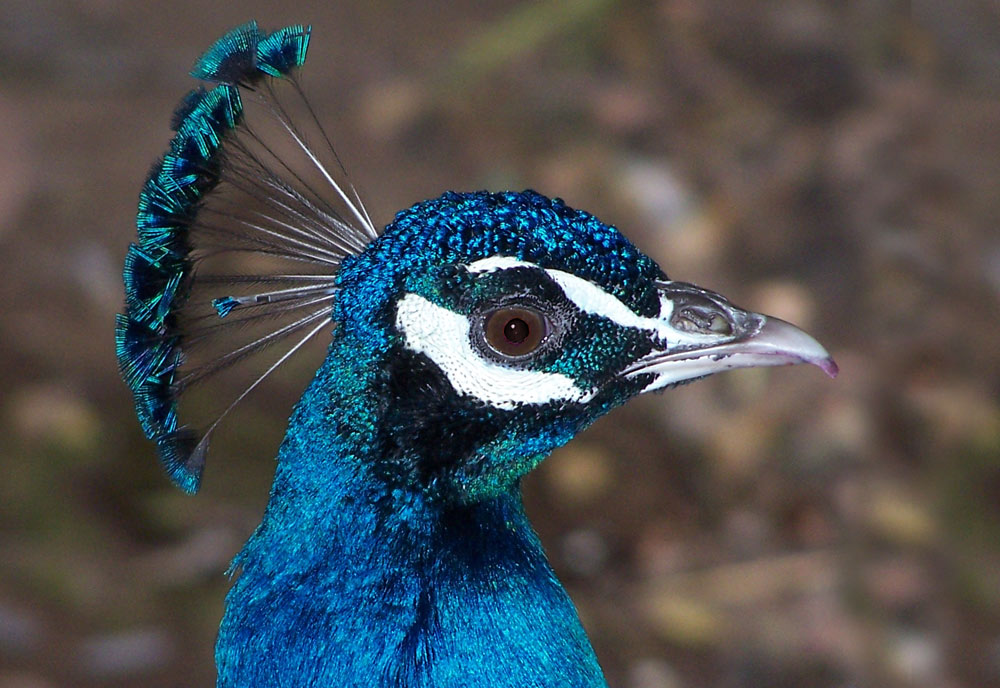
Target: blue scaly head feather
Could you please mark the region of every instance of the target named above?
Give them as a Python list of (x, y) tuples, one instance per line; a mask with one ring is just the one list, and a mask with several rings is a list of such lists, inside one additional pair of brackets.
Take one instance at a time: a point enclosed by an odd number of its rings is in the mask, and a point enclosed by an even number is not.
[[(239, 575), (230, 593), (216, 648), (219, 686), (604, 686), (603, 675), (569, 598), (555, 577), (521, 506), (520, 478), (598, 417), (633, 397), (735, 367), (808, 361), (835, 373), (834, 363), (816, 342), (789, 324), (737, 308), (719, 295), (668, 277), (613, 227), (538, 193), (448, 193), (402, 212), (379, 234), (294, 78), (308, 47), (309, 28), (293, 26), (268, 34), (251, 22), (225, 35), (196, 63), (192, 75), (217, 85), (192, 91), (175, 112), (170, 150), (153, 168), (139, 197), (138, 237), (125, 258), (126, 313), (118, 318), (117, 345), (122, 375), (135, 396), (138, 418), (171, 477), (186, 491), (197, 491), (212, 430), (243, 397), (319, 331), (333, 332), (326, 358), (292, 414), (263, 521), (233, 563)], [(182, 421), (181, 396), (192, 386), (268, 353), (273, 360), (207, 427)], [(289, 116), (288, 95), (307, 113), (305, 125)]]

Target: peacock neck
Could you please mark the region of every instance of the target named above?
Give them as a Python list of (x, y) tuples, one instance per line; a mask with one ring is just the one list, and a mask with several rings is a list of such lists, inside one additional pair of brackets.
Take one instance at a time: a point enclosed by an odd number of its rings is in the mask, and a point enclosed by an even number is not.
[(237, 559), (240, 573), (229, 595), (216, 649), (220, 686), (487, 686), (494, 687), (605, 686), (603, 675), (569, 598), (555, 577), (522, 508), (518, 485), (490, 498), (467, 502), (438, 499), (387, 478), (377, 458), (379, 403), (360, 404), (376, 379), (348, 357), (337, 356), (336, 345), (297, 407), (280, 451), (275, 481), (264, 520)]

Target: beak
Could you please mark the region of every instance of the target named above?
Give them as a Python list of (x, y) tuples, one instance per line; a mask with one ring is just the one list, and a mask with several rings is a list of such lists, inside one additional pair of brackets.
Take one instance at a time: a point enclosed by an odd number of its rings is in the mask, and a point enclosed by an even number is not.
[(822, 345), (804, 331), (780, 319), (738, 308), (719, 294), (682, 282), (659, 282), (661, 308), (654, 337), (655, 343), (652, 351), (636, 361), (621, 374), (627, 378), (650, 375), (652, 379), (641, 391), (653, 391), (716, 373), (739, 368), (773, 366), (807, 363), (815, 365), (832, 378), (838, 374), (838, 366)]

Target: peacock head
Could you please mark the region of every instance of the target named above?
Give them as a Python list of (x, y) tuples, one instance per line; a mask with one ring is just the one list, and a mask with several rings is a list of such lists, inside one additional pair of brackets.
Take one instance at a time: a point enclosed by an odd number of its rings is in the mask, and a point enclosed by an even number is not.
[[(169, 151), (153, 166), (139, 196), (136, 239), (125, 259), (125, 313), (117, 317), (116, 348), (122, 375), (133, 394), (140, 423), (171, 477), (187, 492), (198, 491), (212, 431), (241, 400), (312, 337), (334, 328), (332, 351), (312, 388), (313, 413), (338, 416), (333, 433), (346, 433), (350, 452), (365, 453), (389, 482), (471, 500), (508, 490), (546, 455), (606, 412), (634, 396), (734, 368), (809, 362), (834, 375), (837, 366), (816, 340), (781, 320), (740, 309), (716, 293), (674, 281), (616, 230), (590, 215), (535, 193), (450, 193), (400, 212), (384, 232), (378, 232), (295, 77), (304, 62), (312, 29), (298, 24), (267, 33), (251, 21), (220, 38), (197, 62), (191, 74), (211, 85), (193, 90), (176, 109)], [(190, 423), (180, 401), (188, 388), (276, 351), (277, 357), (207, 423)], [(284, 104), (288, 98), (308, 114), (304, 126), (291, 118)], [(326, 394), (345, 409), (331, 415)], [(258, 259), (245, 273), (239, 256)], [(293, 423), (289, 437), (305, 434)], [(308, 142), (326, 142), (315, 151)]]
[(606, 412), (641, 393), (660, 390), (718, 372), (743, 367), (812, 363), (834, 376), (837, 367), (823, 347), (810, 336), (782, 320), (738, 308), (721, 295), (689, 284), (670, 281), (661, 269), (614, 228), (557, 200), (528, 191), (521, 193), (451, 193), (400, 212), (379, 239), (341, 266), (334, 315), (341, 354), (358, 361), (372, 356), (373, 386), (379, 412), (381, 452), (390, 480), (463, 499), (478, 499), (510, 489), (548, 454)]

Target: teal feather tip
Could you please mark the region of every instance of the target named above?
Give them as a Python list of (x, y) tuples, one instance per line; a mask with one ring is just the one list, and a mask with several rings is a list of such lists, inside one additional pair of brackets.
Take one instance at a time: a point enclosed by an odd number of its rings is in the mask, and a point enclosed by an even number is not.
[(257, 46), (262, 37), (256, 22), (252, 21), (233, 29), (220, 38), (199, 58), (189, 73), (195, 78), (206, 81), (231, 84), (246, 81), (247, 77), (256, 71)]
[(224, 318), (235, 308), (240, 305), (240, 301), (230, 296), (213, 299), (212, 304), (216, 310), (220, 318)]
[(294, 25), (276, 31), (260, 41), (257, 47), (257, 69), (273, 77), (282, 77), (293, 69), (301, 66), (305, 62), (312, 26)]
[(283, 28), (269, 34), (260, 31), (254, 20), (234, 29), (219, 39), (199, 59), (191, 71), (192, 76), (205, 81), (230, 84), (251, 84), (264, 76), (283, 77), (295, 68), (302, 66), (305, 60), (312, 26), (295, 25)]

